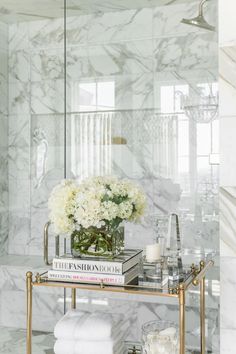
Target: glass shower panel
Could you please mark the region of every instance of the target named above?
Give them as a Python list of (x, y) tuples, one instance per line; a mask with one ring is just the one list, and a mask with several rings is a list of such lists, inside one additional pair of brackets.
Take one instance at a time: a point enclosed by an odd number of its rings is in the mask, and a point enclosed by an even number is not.
[[(218, 125), (217, 96), (218, 64), (217, 33), (204, 30), (181, 23), (182, 18), (192, 18), (196, 13), (198, 3), (185, 0), (176, 2), (160, 1), (125, 1), (67, 0), (67, 46), (66, 50), (67, 62), (67, 175), (82, 180), (88, 176), (113, 174), (130, 179), (142, 185), (147, 195), (148, 203), (148, 211), (141, 225), (126, 225), (126, 246), (131, 247), (144, 247), (155, 238), (154, 220), (159, 215), (177, 211), (181, 216), (183, 249), (186, 254), (217, 253), (219, 248), (218, 231)], [(216, 290), (208, 306), (215, 309), (208, 313), (209, 333), (217, 333), (218, 294)], [(137, 338), (142, 321), (156, 318), (156, 311), (153, 304), (148, 308), (140, 304), (138, 308), (138, 318), (135, 325)], [(206, 8), (206, 16), (210, 23), (214, 23), (217, 11), (217, 1), (210, 1)], [(177, 316), (175, 309), (165, 304), (165, 315), (170, 318)], [(198, 294), (192, 294), (191, 303), (194, 314), (194, 302), (198, 300)], [(209, 334), (209, 350), (216, 345)], [(197, 333), (198, 324), (194, 323), (191, 333)], [(219, 277), (216, 267), (216, 279), (212, 279), (217, 282)]]
[(43, 244), (42, 240), (43, 228), (48, 219), (47, 201), (51, 190), (64, 176), (64, 104), (65, 100), (64, 87), (64, 4), (62, 0), (55, 2), (41, 2), (32, 7), (23, 3), (21, 11), (17, 8), (8, 10), (13, 12), (9, 19), (8, 29), (9, 35), (9, 164), (9, 253), (20, 255), (37, 255), (43, 257)]

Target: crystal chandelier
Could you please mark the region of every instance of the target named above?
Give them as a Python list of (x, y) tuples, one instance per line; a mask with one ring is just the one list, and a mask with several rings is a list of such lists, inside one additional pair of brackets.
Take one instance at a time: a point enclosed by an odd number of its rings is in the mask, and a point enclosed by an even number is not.
[(181, 109), (183, 109), (187, 117), (193, 120), (198, 123), (209, 123), (213, 121), (217, 117), (218, 109), (218, 93), (213, 93), (212, 88), (210, 90), (209, 94), (204, 94), (204, 90), (202, 88), (198, 87), (195, 91), (190, 93), (192, 94), (187, 95), (181, 94)]

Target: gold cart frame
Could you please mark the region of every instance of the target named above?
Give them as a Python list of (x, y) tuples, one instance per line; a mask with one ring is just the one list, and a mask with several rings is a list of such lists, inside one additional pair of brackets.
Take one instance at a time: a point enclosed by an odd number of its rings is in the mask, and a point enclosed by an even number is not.
[(74, 283), (58, 282), (49, 281), (47, 278), (46, 273), (36, 275), (35, 280), (33, 280), (33, 272), (27, 272), (26, 276), (27, 298), (27, 341), (26, 354), (32, 354), (32, 325), (33, 303), (33, 288), (41, 287), (66, 288), (71, 289), (71, 307), (76, 309), (76, 289), (84, 290), (131, 294), (140, 295), (165, 297), (178, 299), (179, 305), (179, 326), (180, 354), (185, 354), (185, 325), (186, 307), (185, 296), (186, 292), (192, 285), (200, 287), (200, 308), (201, 350), (200, 354), (206, 354), (205, 323), (205, 276), (209, 267), (213, 266), (214, 262), (211, 260), (206, 263), (202, 260), (199, 267), (192, 265), (190, 274), (186, 280), (173, 288), (168, 288), (168, 291), (159, 290), (152, 288), (136, 286), (133, 285), (122, 287), (107, 286), (102, 283), (98, 285)]

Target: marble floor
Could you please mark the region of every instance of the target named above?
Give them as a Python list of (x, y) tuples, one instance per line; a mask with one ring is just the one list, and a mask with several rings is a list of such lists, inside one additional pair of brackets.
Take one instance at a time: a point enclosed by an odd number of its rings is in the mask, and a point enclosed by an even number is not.
[[(0, 327), (0, 354), (26, 354), (26, 334), (25, 330), (19, 329)], [(33, 334), (33, 341), (32, 345), (34, 354), (52, 354), (55, 352), (51, 349), (53, 348), (54, 339), (53, 335), (41, 332), (36, 332), (36, 330)]]

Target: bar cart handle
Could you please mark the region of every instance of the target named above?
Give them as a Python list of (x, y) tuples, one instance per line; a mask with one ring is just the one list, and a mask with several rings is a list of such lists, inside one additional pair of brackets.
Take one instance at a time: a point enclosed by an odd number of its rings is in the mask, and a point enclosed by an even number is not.
[[(52, 261), (49, 261), (48, 249), (49, 239), (49, 228), (51, 224), (51, 222), (49, 221), (45, 224), (44, 229), (44, 248), (43, 246), (44, 252), (44, 261), (46, 265), (51, 265), (52, 263)], [(58, 234), (55, 238), (55, 251), (56, 257), (59, 257), (60, 250), (59, 252), (60, 247), (59, 243), (60, 243), (59, 235)]]

